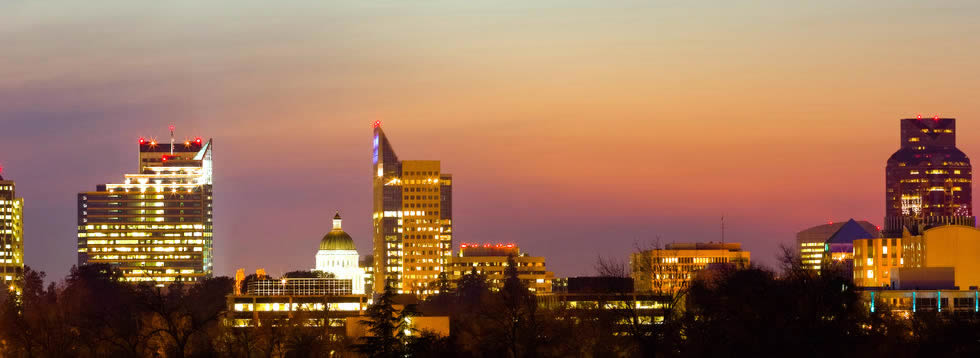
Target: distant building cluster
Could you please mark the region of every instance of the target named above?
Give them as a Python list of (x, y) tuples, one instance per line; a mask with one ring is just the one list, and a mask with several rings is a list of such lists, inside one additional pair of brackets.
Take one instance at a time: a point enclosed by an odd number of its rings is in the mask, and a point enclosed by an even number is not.
[[(523, 252), (516, 243), (460, 243), (454, 256), (453, 176), (444, 171), (439, 160), (400, 160), (393, 145), (377, 121), (373, 126), (372, 173), (372, 248), (362, 257), (350, 235), (343, 230), (340, 212), (334, 215), (302, 277), (269, 278), (262, 269), (251, 279), (238, 270), (235, 292), (228, 296), (228, 311), (234, 313), (233, 325), (242, 327), (255, 326), (300, 312), (319, 312), (312, 323), (339, 330), (364, 330), (360, 320), (374, 296), (390, 288), (406, 303), (455, 288), (468, 275), (480, 275), (493, 290), (501, 290), (511, 274), (546, 305), (561, 305), (572, 308), (607, 307), (620, 310), (627, 301), (643, 310), (646, 322), (658, 322), (658, 312), (670, 298), (689, 288), (693, 279), (720, 270), (736, 270), (749, 267), (752, 255), (737, 242), (704, 242), (672, 243), (631, 253), (625, 271), (618, 275), (560, 278), (547, 269), (545, 257)], [(972, 209), (972, 169), (968, 157), (956, 147), (954, 118), (902, 118), (900, 149), (887, 160), (884, 227), (853, 219), (814, 226), (797, 233), (794, 247), (802, 269), (818, 274), (841, 272), (861, 288), (871, 311), (886, 305), (900, 311), (980, 309), (980, 235)], [(95, 190), (77, 193), (77, 264), (107, 264), (119, 269), (123, 281), (164, 286), (175, 281), (193, 285), (213, 275), (213, 140), (198, 137), (177, 143), (172, 132), (169, 144), (141, 138), (138, 143), (138, 166), (118, 182), (95, 185)], [(13, 291), (24, 269), (23, 220), (24, 199), (16, 197), (14, 182), (0, 178), (0, 280)], [(435, 331), (448, 331), (448, 321), (435, 320), (428, 323)]]
[(796, 241), (799, 256), (805, 268), (821, 272), (831, 269), (840, 270), (853, 279), (854, 285), (864, 288), (863, 295), (871, 311), (882, 308), (883, 303), (896, 312), (905, 313), (927, 310), (942, 312), (966, 311), (980, 312), (980, 235), (972, 209), (972, 167), (968, 157), (956, 147), (956, 127), (954, 118), (924, 118), (920, 117), (900, 120), (900, 148), (887, 160), (886, 171), (884, 229), (864, 221), (849, 221), (816, 226), (799, 232)]

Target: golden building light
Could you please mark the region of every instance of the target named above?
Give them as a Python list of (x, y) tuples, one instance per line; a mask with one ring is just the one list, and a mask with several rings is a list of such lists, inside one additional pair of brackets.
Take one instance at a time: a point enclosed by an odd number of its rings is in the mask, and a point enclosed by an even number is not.
[(187, 146), (158, 146), (155, 140), (139, 139), (139, 172), (125, 175), (123, 182), (99, 185), (95, 191), (78, 193), (78, 265), (100, 263), (109, 264), (120, 269), (126, 282), (152, 282), (163, 284), (177, 281), (193, 283), (212, 275), (213, 267), (212, 191), (213, 183), (212, 151), (214, 143), (197, 138)]

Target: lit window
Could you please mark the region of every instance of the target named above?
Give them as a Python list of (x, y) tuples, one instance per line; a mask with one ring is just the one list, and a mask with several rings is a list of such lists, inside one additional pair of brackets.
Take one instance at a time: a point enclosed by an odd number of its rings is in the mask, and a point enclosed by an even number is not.
[(882, 251), (883, 255), (887, 255), (888, 253), (888, 247), (886, 246), (882, 246)]
[(872, 266), (873, 264), (873, 259), (870, 257), (868, 257), (867, 260), (867, 264), (868, 266)]
[(867, 270), (867, 278), (872, 279), (874, 278), (874, 274), (873, 270)]

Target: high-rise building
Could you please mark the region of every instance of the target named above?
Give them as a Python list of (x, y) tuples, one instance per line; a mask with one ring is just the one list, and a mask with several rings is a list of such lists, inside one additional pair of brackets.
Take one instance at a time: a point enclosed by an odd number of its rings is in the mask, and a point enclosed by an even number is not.
[(923, 118), (901, 119), (901, 148), (888, 159), (886, 169), (886, 211), (884, 237), (894, 238), (902, 236), (903, 230), (908, 229), (912, 235), (919, 235), (922, 230), (939, 225), (958, 225), (975, 226), (975, 218), (972, 213), (972, 168), (968, 157), (956, 147), (955, 118)]
[(430, 284), (436, 281), (451, 259), (452, 253), (452, 176), (441, 171), (440, 162), (435, 160), (399, 160), (389, 140), (381, 128), (380, 122), (375, 122), (373, 142), (373, 222), (374, 268), (375, 278), (373, 286), (375, 292), (383, 292), (386, 285), (401, 293), (410, 293), (425, 295), (433, 293)]
[(23, 215), (24, 199), (16, 197), (14, 181), (6, 180), (0, 175), (0, 280), (4, 285), (4, 287), (11, 286), (23, 272), (24, 267), (23, 254)]
[(492, 289), (498, 289), (502, 288), (506, 279), (506, 273), (509, 257), (513, 257), (517, 270), (518, 277), (528, 290), (537, 294), (547, 294), (552, 292), (553, 287), (554, 273), (547, 270), (544, 257), (537, 257), (522, 253), (516, 244), (461, 244), (458, 257), (454, 257), (449, 264), (447, 270), (447, 278), (454, 283), (467, 274), (475, 270), (479, 274), (485, 275)]
[(177, 281), (192, 283), (211, 276), (213, 271), (212, 230), (212, 140), (204, 141), (200, 137), (181, 143), (164, 144), (141, 137), (138, 144), (139, 166), (137, 174), (125, 174), (122, 183), (98, 185), (95, 191), (78, 193), (78, 261), (79, 265), (101, 263), (113, 265), (121, 270), (126, 281), (133, 282), (147, 281), (162, 284)]
[[(849, 244), (851, 240), (858, 238), (875, 238), (880, 236), (880, 228), (869, 222), (850, 220), (846, 221), (832, 222), (812, 227), (797, 233), (797, 252), (805, 268), (818, 271), (820, 270), (825, 259), (834, 259), (832, 254), (845, 254), (846, 249), (845, 244)], [(827, 241), (833, 241), (835, 249), (831, 254), (832, 248)], [(845, 226), (849, 227), (842, 231)]]
[(750, 252), (742, 250), (740, 243), (712, 243), (682, 243), (668, 244), (662, 249), (654, 249), (633, 253), (630, 258), (631, 275), (635, 283), (635, 287), (638, 292), (654, 292), (659, 294), (674, 293), (686, 288), (696, 273), (712, 266), (723, 267), (743, 268), (748, 266), (750, 262)]

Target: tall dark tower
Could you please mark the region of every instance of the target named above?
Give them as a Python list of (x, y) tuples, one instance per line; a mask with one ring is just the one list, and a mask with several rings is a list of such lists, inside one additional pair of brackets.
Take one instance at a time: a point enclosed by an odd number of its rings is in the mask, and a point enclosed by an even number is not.
[(955, 146), (955, 118), (922, 118), (901, 119), (901, 148), (888, 159), (886, 169), (886, 211), (884, 237), (901, 237), (904, 228), (915, 234), (928, 227), (944, 225), (962, 225), (975, 226), (975, 218), (972, 213), (972, 173), (969, 158)]

